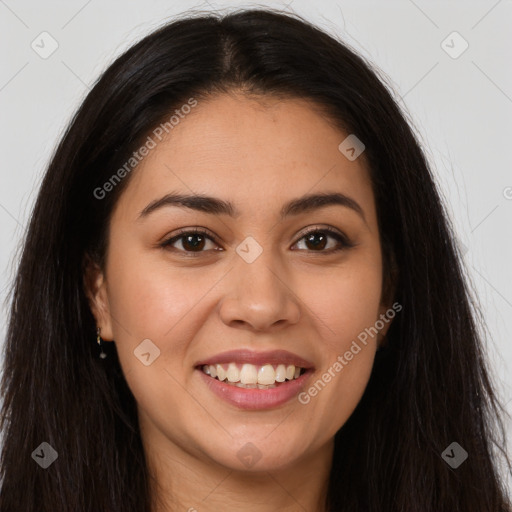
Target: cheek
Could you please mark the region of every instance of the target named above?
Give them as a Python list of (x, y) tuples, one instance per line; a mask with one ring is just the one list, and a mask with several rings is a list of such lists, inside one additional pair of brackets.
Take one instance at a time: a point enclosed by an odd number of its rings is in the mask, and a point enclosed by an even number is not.
[(215, 281), (215, 276), (207, 276), (185, 269), (175, 268), (160, 261), (156, 262), (142, 253), (131, 254), (124, 252), (122, 257), (111, 259), (115, 262), (109, 273), (109, 293), (110, 307), (112, 314), (120, 325), (118, 329), (119, 341), (124, 339), (127, 331), (136, 339), (153, 338), (163, 341), (183, 317), (191, 312)]
[(304, 282), (305, 290), (309, 290), (307, 305), (311, 313), (311, 317), (316, 324), (314, 331), (321, 333), (322, 361), (316, 377), (305, 390), (300, 403), (310, 410), (313, 423), (318, 422), (317, 428), (324, 428), (326, 439), (340, 428), (350, 416), (361, 399), (370, 377), (375, 355), (377, 337), (372, 329), (379, 318), (382, 273), (377, 258), (365, 261), (361, 258), (358, 263), (330, 273), (328, 277), (311, 276)]
[(355, 410), (363, 395), (369, 380), (373, 364), (375, 351), (370, 345), (366, 346), (360, 345), (360, 351), (352, 355), (350, 362), (345, 356), (345, 352), (340, 353), (325, 366), (315, 379), (311, 380), (308, 387), (298, 396), (299, 402), (304, 408), (309, 419), (309, 428), (322, 433), (322, 439), (326, 441), (333, 436), (346, 422)]
[(190, 287), (182, 272), (180, 277), (178, 269), (170, 272), (169, 267), (163, 268), (153, 264), (141, 255), (130, 254), (126, 252), (121, 259), (111, 258), (117, 263), (112, 266), (110, 274), (109, 298), (114, 327), (114, 338), (121, 366), (128, 385), (141, 409), (152, 417), (156, 415), (163, 424), (178, 421), (182, 411), (186, 409), (186, 397), (183, 391), (184, 371), (183, 362), (186, 357), (189, 338), (186, 331), (189, 320), (194, 314), (194, 307), (207, 290), (206, 285)]
[(354, 265), (349, 268), (334, 270), (323, 276), (315, 275), (307, 277), (303, 282), (304, 290), (300, 296), (308, 298), (304, 301), (312, 313), (311, 318), (318, 323), (318, 332), (322, 333), (323, 343), (327, 350), (339, 352), (347, 350), (346, 346), (362, 332), (374, 325), (379, 315), (382, 288), (381, 283), (382, 276), (379, 264), (376, 262), (369, 265)]
[[(218, 272), (209, 272), (196, 268), (179, 268), (168, 263), (162, 258), (158, 261), (148, 253), (132, 251), (127, 247), (125, 251), (117, 250), (110, 260), (116, 263), (109, 270), (109, 298), (114, 327), (114, 339), (122, 368), (128, 383), (138, 402), (149, 409), (171, 402), (177, 407), (181, 407), (183, 399), (183, 384), (188, 377), (189, 349), (199, 329), (207, 320), (211, 298), (208, 294), (219, 280)], [(157, 356), (148, 367), (136, 356), (147, 351), (151, 352), (148, 359), (153, 360), (153, 351)], [(138, 347), (148, 345), (143, 352)], [(150, 340), (154, 347), (145, 340)]]

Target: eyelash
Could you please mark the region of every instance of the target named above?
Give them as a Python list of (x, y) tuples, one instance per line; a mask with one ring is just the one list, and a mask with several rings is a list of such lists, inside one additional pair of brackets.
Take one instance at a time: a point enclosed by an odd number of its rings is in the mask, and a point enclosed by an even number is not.
[[(207, 251), (188, 251), (174, 248), (170, 246), (188, 235), (201, 235), (218, 245), (219, 245), (216, 237), (208, 231), (202, 229), (196, 228), (189, 229), (185, 228), (176, 235), (160, 244), (160, 248), (169, 249), (186, 254), (189, 257), (196, 257)], [(315, 251), (310, 249), (309, 252), (314, 252), (331, 254), (356, 246), (343, 235), (332, 229), (315, 227), (303, 234), (300, 239), (293, 244), (295, 245), (309, 235), (315, 233), (322, 233), (330, 236), (338, 241), (339, 247), (332, 249)]]

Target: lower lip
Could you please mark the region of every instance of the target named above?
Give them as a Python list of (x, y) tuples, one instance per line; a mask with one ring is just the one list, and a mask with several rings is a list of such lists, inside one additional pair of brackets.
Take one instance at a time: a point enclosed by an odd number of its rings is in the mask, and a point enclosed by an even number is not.
[(286, 381), (275, 388), (266, 389), (242, 388), (222, 382), (205, 374), (202, 370), (196, 369), (201, 375), (204, 381), (210, 390), (220, 398), (241, 409), (256, 410), (274, 408), (284, 404), (294, 398), (305, 386), (306, 381), (313, 371), (308, 370), (298, 378), (290, 381)]

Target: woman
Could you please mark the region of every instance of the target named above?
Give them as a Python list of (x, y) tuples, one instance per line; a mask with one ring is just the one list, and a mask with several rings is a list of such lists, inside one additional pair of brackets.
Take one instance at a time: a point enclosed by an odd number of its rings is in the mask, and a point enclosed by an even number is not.
[(398, 106), (368, 65), (351, 50), (299, 17), (265, 10), (247, 10), (225, 16), (190, 16), (168, 24), (136, 44), (110, 66), (86, 98), (59, 145), (44, 178), (30, 224), (14, 288), (5, 357), (0, 511), (112, 511), (243, 510), (372, 511), (511, 510), (493, 456), (504, 443), (499, 404), (494, 393), (451, 228), (422, 151)]

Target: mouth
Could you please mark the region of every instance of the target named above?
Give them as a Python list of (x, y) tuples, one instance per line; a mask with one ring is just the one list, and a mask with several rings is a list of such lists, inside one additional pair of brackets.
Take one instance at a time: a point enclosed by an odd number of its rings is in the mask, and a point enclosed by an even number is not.
[(260, 366), (248, 363), (242, 364), (234, 362), (226, 364), (203, 365), (199, 368), (203, 373), (216, 380), (236, 387), (248, 389), (273, 389), (289, 381), (295, 380), (305, 373), (307, 369), (292, 365), (287, 365), (283, 364), (273, 365), (268, 363)]
[(218, 397), (236, 407), (243, 409), (267, 409), (277, 407), (291, 401), (305, 386), (307, 381), (314, 371), (313, 365), (308, 361), (292, 353), (281, 350), (266, 352), (257, 352), (246, 350), (237, 350), (223, 353), (206, 360), (196, 363), (195, 368), (208, 389)]

